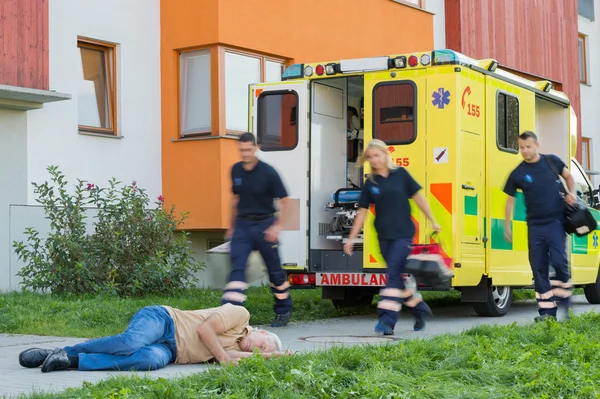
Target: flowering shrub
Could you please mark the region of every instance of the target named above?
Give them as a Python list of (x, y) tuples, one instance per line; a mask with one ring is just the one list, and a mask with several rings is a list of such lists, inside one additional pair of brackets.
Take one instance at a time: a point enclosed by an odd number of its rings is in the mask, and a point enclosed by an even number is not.
[[(50, 221), (50, 232), (44, 240), (34, 228), (26, 228), (27, 242), (14, 242), (13, 246), (19, 258), (26, 264), (18, 274), (22, 279), (23, 288), (60, 293), (81, 294), (85, 293), (110, 294), (122, 296), (136, 296), (152, 293), (165, 293), (185, 287), (196, 282), (195, 273), (203, 268), (203, 264), (194, 259), (187, 231), (175, 231), (188, 216), (184, 212), (177, 218), (173, 205), (170, 210), (163, 207), (164, 199), (161, 194), (156, 202), (156, 208), (149, 209), (150, 201), (144, 189), (140, 188), (136, 182), (118, 188), (119, 182), (111, 178), (108, 188), (102, 188), (79, 179), (72, 194), (67, 193), (65, 177), (54, 165), (48, 168), (52, 183), (34, 184), (37, 202), (43, 205), (46, 216)], [(86, 208), (95, 208), (97, 214), (93, 223), (93, 233), (88, 234), (86, 230)]]

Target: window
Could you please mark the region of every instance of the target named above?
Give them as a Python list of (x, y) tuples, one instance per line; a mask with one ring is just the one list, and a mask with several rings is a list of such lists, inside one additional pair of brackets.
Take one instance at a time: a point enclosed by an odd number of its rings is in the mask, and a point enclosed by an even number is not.
[(499, 92), (497, 98), (497, 143), (500, 149), (509, 152), (518, 153), (519, 121), (519, 103), (518, 98), (507, 94)]
[(374, 89), (374, 137), (383, 141), (388, 145), (409, 144), (413, 142), (416, 138), (416, 88), (413, 82), (403, 82), (399, 83), (385, 83), (376, 85)]
[(77, 41), (81, 68), (79, 78), (77, 96), (79, 132), (85, 132), (98, 133), (116, 135), (116, 108), (115, 45), (82, 39)]
[(577, 196), (582, 199), (588, 206), (594, 206), (593, 202), (594, 200), (592, 191), (579, 167), (573, 162), (571, 162), (571, 169), (570, 171), (573, 177), (575, 184)]
[(586, 49), (587, 45), (587, 38), (585, 35), (579, 34), (578, 44), (579, 58), (579, 65), (580, 83), (587, 83), (587, 53)]
[(582, 137), (582, 162), (581, 166), (583, 167), (584, 171), (590, 171), (591, 169), (591, 155), (590, 157), (591, 149), (591, 142), (590, 138)]
[(405, 3), (410, 4), (417, 7), (422, 8), (423, 6), (423, 0), (392, 0), (398, 3)]
[(298, 98), (296, 93), (287, 91), (281, 92), (272, 91), (261, 94), (258, 99), (258, 121), (257, 119), (258, 132), (257, 143), (262, 151), (282, 151), (294, 149), (298, 145), (297, 116), (297, 112)]
[(211, 133), (211, 93), (210, 50), (208, 49), (189, 52), (180, 53), (180, 103), (181, 137), (185, 136)]
[(236, 132), (244, 132), (248, 130), (249, 121), (248, 110), (249, 85), (256, 83), (281, 81), (284, 65), (283, 61), (269, 59), (259, 55), (237, 52), (230, 50), (226, 50), (224, 58), (225, 66), (225, 98), (226, 130)]
[(594, 0), (578, 0), (578, 14), (583, 17), (591, 21), (595, 21), (594, 10)]

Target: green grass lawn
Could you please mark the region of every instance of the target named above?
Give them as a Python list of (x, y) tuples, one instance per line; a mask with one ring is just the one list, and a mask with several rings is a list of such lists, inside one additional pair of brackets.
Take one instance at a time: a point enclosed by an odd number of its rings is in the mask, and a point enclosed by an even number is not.
[[(183, 309), (197, 309), (218, 306), (222, 290), (192, 289), (170, 296), (150, 296), (142, 298), (121, 299), (113, 297), (75, 297), (48, 295), (29, 293), (14, 293), (0, 294), (0, 333), (30, 334), (88, 338), (115, 334), (123, 331), (135, 312), (146, 305), (164, 304)], [(332, 305), (331, 301), (321, 299), (321, 289), (291, 290), (294, 303), (293, 321), (306, 321), (360, 314), (375, 314), (375, 305), (339, 310)], [(273, 301), (270, 290), (266, 285), (262, 287), (251, 287), (248, 291), (247, 307), (251, 315), (250, 324), (255, 325), (269, 323), (273, 316)], [(449, 292), (423, 292), (424, 299), (433, 307), (451, 306), (460, 303), (460, 293), (456, 291)], [(533, 298), (533, 291), (515, 291), (515, 299)]]
[(589, 313), (566, 322), (548, 322), (523, 326), (481, 326), (460, 334), (439, 336), (426, 340), (418, 339), (382, 346), (334, 348), (324, 352), (297, 355), (265, 361), (256, 357), (244, 361), (237, 367), (212, 368), (205, 372), (178, 379), (154, 379), (138, 377), (115, 377), (95, 385), (87, 384), (82, 388), (70, 389), (58, 394), (39, 394), (22, 397), (33, 399), (110, 398), (114, 399), (259, 398), (295, 399), (300, 398), (417, 398), (421, 399), (534, 398), (572, 398), (583, 399), (600, 397), (600, 314)]

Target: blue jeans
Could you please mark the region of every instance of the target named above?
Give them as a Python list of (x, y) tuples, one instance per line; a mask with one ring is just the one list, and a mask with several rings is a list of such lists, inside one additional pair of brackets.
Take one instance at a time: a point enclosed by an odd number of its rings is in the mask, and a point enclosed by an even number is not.
[(283, 314), (292, 310), (292, 300), (289, 294), (289, 285), (286, 272), (282, 269), (279, 253), (278, 243), (269, 242), (264, 238), (264, 233), (275, 221), (274, 216), (266, 219), (257, 221), (250, 221), (238, 218), (236, 222), (233, 236), (231, 240), (231, 271), (228, 284), (225, 288), (221, 304), (230, 303), (236, 305), (243, 306), (245, 301), (247, 284), (245, 274), (248, 257), (254, 249), (259, 251), (267, 268), (272, 292), (274, 299), (274, 313)]
[(132, 318), (125, 332), (117, 335), (90, 340), (76, 345), (63, 348), (69, 356), (78, 356), (79, 360), (78, 370), (83, 371), (106, 370), (155, 370), (175, 361), (177, 352), (176, 348), (174, 323), (168, 311), (163, 306), (147, 306), (138, 311)]

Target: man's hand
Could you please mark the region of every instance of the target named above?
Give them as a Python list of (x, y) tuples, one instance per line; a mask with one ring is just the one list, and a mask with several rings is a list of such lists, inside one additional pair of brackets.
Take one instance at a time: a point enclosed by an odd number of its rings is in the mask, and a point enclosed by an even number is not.
[(274, 243), (278, 241), (278, 236), (280, 231), (280, 227), (278, 225), (274, 224), (273, 224), (264, 232), (266, 240)]
[(344, 245), (344, 252), (349, 256), (351, 256), (353, 253), (353, 247), (354, 243), (352, 238), (351, 240), (350, 237)]
[(441, 228), (437, 223), (433, 223), (432, 226), (433, 230), (437, 233), (440, 233), (441, 229)]
[(234, 233), (234, 228), (229, 228), (226, 232), (224, 238), (229, 241), (232, 237)]
[(228, 356), (228, 357), (221, 360), (218, 360), (220, 364), (225, 365), (231, 364), (238, 367), (240, 358), (239, 358), (232, 356)]
[(512, 233), (510, 227), (505, 227), (504, 230), (504, 237), (507, 242), (512, 242)]
[(566, 202), (570, 205), (574, 205), (577, 201), (577, 199), (576, 195), (570, 192), (564, 197), (564, 198)]

